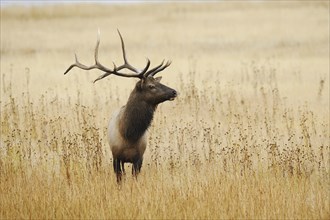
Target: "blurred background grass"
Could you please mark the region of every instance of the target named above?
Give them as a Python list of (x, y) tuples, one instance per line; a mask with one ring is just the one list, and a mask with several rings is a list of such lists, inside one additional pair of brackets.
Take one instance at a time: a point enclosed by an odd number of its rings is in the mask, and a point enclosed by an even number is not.
[[(313, 2), (271, 2), (170, 3), (116, 4), (80, 4), (52, 5), (40, 7), (1, 6), (1, 121), (0, 162), (1, 218), (325, 218), (329, 217), (329, 78), (329, 3), (325, 1)], [(125, 103), (136, 81), (115, 77), (109, 77), (95, 84), (91, 82), (102, 73), (75, 69), (64, 77), (63, 72), (73, 62), (75, 51), (82, 63), (92, 64), (98, 27), (101, 31), (100, 61), (111, 68), (113, 61), (119, 65), (122, 61), (120, 42), (115, 29), (120, 29), (125, 41), (129, 60), (133, 65), (144, 67), (147, 56), (155, 66), (164, 59), (172, 60), (172, 65), (162, 73), (164, 83), (178, 90), (181, 94), (176, 101), (159, 105), (151, 128), (142, 172), (137, 183), (128, 176), (120, 191), (116, 185), (111, 165), (111, 155), (106, 139), (106, 127), (111, 114)]]

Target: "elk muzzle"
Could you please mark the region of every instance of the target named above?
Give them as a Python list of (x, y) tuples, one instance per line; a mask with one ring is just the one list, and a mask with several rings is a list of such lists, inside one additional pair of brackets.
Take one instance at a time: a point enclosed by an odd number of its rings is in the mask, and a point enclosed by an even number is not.
[(173, 101), (177, 96), (178, 94), (176, 90), (172, 90), (170, 94), (169, 101)]

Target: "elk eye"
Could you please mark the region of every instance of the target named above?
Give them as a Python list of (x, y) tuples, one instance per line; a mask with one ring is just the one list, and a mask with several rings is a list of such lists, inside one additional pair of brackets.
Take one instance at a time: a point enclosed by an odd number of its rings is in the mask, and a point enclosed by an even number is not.
[(154, 89), (156, 87), (153, 85), (148, 85), (149, 90), (150, 89)]

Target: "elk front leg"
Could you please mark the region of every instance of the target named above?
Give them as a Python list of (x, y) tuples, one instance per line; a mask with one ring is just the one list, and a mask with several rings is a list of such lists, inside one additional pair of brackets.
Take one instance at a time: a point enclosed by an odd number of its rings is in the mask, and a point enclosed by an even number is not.
[(124, 163), (125, 165), (124, 161), (121, 161), (121, 166), (123, 175), (127, 174), (125, 172)]
[(120, 183), (122, 178), (121, 164), (121, 160), (117, 159), (119, 158), (114, 158), (113, 161), (114, 172), (116, 173), (117, 183)]

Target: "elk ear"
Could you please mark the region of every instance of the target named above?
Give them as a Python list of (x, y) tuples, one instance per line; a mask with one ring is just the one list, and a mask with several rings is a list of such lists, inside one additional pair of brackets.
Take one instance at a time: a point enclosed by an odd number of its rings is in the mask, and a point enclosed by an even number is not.
[(141, 80), (137, 82), (136, 87), (139, 91), (141, 91), (143, 87), (144, 81), (144, 79), (141, 79)]
[(159, 77), (154, 78), (156, 82), (160, 82), (162, 78), (161, 76)]

